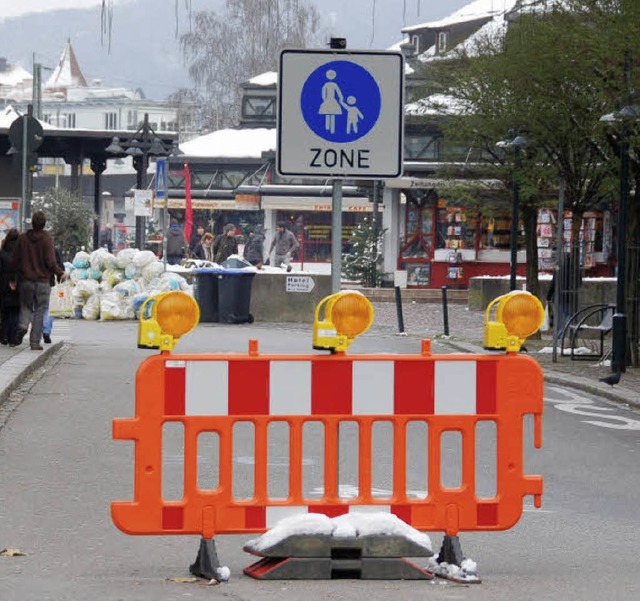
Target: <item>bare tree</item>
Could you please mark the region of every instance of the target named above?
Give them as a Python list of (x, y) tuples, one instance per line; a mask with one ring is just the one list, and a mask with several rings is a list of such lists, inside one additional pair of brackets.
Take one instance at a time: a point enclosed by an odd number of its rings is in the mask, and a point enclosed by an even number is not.
[(192, 31), (181, 35), (181, 41), (185, 60), (189, 66), (189, 74), (197, 89), (205, 100), (202, 110), (204, 127), (215, 128), (231, 125), (237, 122), (240, 102), (239, 84), (263, 72), (277, 70), (278, 53), (285, 47), (303, 47), (314, 42), (319, 29), (320, 17), (316, 6), (299, 0), (227, 0), (224, 11), (220, 16), (213, 11), (199, 12), (194, 15)]

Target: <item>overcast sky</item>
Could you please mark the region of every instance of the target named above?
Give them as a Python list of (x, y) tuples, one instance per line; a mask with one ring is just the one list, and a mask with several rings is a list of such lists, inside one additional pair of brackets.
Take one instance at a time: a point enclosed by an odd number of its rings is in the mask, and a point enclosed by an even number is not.
[[(404, 26), (440, 18), (450, 14), (473, 0), (315, 0), (314, 4), (318, 7), (327, 26), (334, 20), (335, 24), (333, 34), (347, 37), (350, 48), (385, 48), (401, 40), (400, 29)], [(17, 16), (29, 12), (67, 8), (92, 8), (101, 6), (103, 0), (0, 0), (0, 19)], [(222, 5), (222, 0), (190, 0), (194, 11), (218, 7)], [(117, 11), (118, 6), (136, 0), (113, 0)], [(156, 0), (173, 4), (176, 0)], [(184, 11), (184, 0), (179, 0), (179, 5)], [(333, 20), (329, 13), (335, 13)], [(495, 0), (497, 5), (501, 0)]]

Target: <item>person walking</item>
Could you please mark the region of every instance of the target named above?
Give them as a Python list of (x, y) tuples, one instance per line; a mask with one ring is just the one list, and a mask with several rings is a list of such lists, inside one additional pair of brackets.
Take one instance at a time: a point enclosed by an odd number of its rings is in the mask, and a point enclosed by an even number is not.
[(287, 228), (285, 223), (279, 223), (276, 228), (276, 233), (271, 243), (269, 255), (275, 250), (274, 267), (286, 266), (287, 273), (292, 270), (290, 263), (293, 253), (299, 248), (299, 244), (294, 234)]
[[(47, 344), (51, 344), (51, 335), (53, 327), (53, 318), (49, 312), (49, 307), (47, 307), (43, 317), (43, 341)], [(61, 251), (58, 247), (54, 247), (56, 261), (59, 267), (64, 270), (64, 263)], [(56, 277), (52, 275), (50, 281), (50, 286), (53, 288), (56, 284)]]
[(226, 260), (230, 256), (238, 253), (238, 243), (235, 234), (236, 230), (233, 224), (224, 225), (223, 234), (216, 237), (213, 248), (214, 261), (219, 264)]
[(67, 278), (64, 269), (60, 268), (56, 260), (53, 239), (44, 229), (46, 222), (46, 214), (42, 211), (36, 211), (31, 218), (32, 229), (21, 235), (17, 240), (11, 264), (18, 270), (19, 284), (20, 308), (19, 323), (16, 340), (17, 344), (21, 344), (23, 338), (30, 328), (30, 334), (29, 338), (31, 350), (44, 350), (40, 343), (42, 336), (44, 312), (48, 309), (51, 288), (50, 283), (50, 278), (56, 275), (59, 281), (63, 281)]
[(18, 229), (9, 229), (0, 249), (0, 345), (16, 346), (19, 317), (19, 306), (18, 273), (12, 263), (15, 246), (19, 237)]
[(264, 250), (264, 229), (262, 225), (256, 225), (253, 231), (249, 231), (249, 238), (244, 248), (243, 257), (250, 263), (260, 269), (262, 268), (264, 257), (263, 258)]
[(171, 265), (179, 264), (184, 257), (187, 245), (183, 231), (175, 217), (171, 217), (170, 222), (170, 226), (167, 232), (167, 263)]

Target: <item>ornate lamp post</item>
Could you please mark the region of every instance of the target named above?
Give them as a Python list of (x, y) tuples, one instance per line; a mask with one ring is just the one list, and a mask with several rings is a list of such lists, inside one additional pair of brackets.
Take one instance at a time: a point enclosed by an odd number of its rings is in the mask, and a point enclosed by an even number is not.
[[(175, 145), (167, 148), (163, 141), (150, 126), (148, 113), (145, 113), (143, 122), (140, 126), (128, 140), (121, 141), (118, 137), (114, 137), (111, 143), (106, 149), (107, 153), (114, 156), (131, 156), (133, 160), (133, 165), (136, 172), (136, 189), (143, 190), (146, 186), (146, 173), (148, 168), (150, 156), (165, 157), (176, 153), (177, 149)], [(135, 242), (137, 248), (144, 249), (145, 241), (145, 229), (146, 225), (144, 216), (136, 216), (136, 225)]]

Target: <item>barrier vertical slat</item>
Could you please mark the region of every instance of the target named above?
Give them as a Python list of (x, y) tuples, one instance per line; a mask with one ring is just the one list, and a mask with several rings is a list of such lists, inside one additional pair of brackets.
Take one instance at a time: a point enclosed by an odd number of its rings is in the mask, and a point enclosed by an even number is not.
[(299, 420), (288, 420), (288, 424), (290, 429), (289, 436), (290, 455), (289, 462), (289, 499), (295, 504), (302, 504), (303, 496), (303, 422)]
[(253, 421), (255, 438), (254, 449), (254, 464), (255, 468), (254, 473), (254, 497), (257, 499), (268, 499), (267, 474), (268, 452), (268, 437), (267, 433), (268, 421), (264, 419), (257, 419)]
[(183, 487), (185, 499), (189, 499), (195, 496), (197, 489), (198, 463), (198, 451), (199, 429), (193, 421), (185, 420), (183, 424), (184, 430), (184, 473), (183, 477), (184, 481)]
[(406, 471), (407, 467), (406, 462), (407, 430), (408, 420), (397, 416), (393, 424), (393, 443), (394, 447), (393, 474), (393, 498), (396, 503), (406, 500), (406, 484), (407, 480)]
[(220, 480), (219, 487), (224, 499), (232, 500), (233, 494), (233, 472), (234, 468), (233, 457), (233, 428), (231, 423), (228, 428), (221, 428), (219, 432), (220, 458), (220, 464), (219, 468)]
[(325, 444), (324, 453), (325, 457), (324, 464), (324, 490), (325, 498), (334, 503), (338, 498), (338, 481), (339, 455), (338, 451), (339, 447), (338, 420), (325, 418), (323, 421), (325, 430)]
[(466, 483), (470, 494), (475, 495), (476, 485), (475, 473), (476, 461), (476, 445), (475, 441), (476, 429), (475, 424), (473, 427), (460, 430), (460, 434), (462, 439), (462, 485)]
[(428, 434), (428, 455), (429, 459), (428, 472), (428, 484), (429, 491), (428, 498), (438, 497), (442, 489), (441, 476), (441, 443), (442, 429), (436, 425), (435, 420), (429, 421)]
[(372, 419), (361, 419), (359, 425), (359, 431), (358, 436), (359, 440), (358, 461), (359, 496), (363, 502), (370, 503), (372, 499), (371, 491), (372, 483), (372, 428), (374, 423)]

